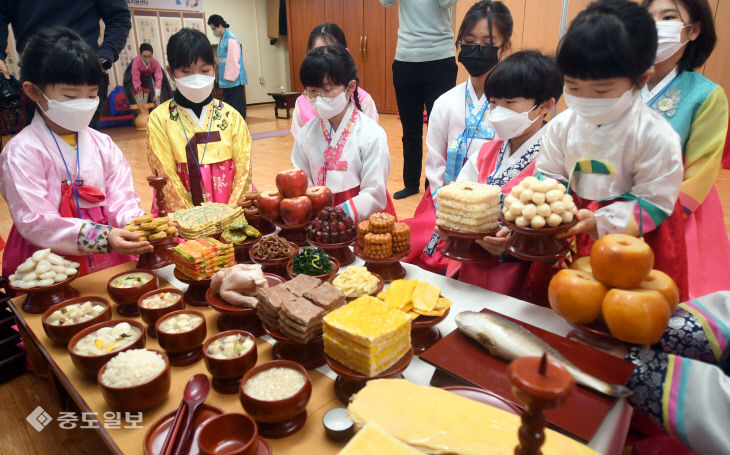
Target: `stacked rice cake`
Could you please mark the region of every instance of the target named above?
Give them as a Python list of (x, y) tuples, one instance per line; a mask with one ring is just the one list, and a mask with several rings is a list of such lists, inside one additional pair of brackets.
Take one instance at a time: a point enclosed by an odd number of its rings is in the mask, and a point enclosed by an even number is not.
[(258, 295), (257, 316), (271, 328), (291, 339), (306, 343), (322, 335), (322, 319), (325, 314), (343, 305), (346, 301), (344, 294), (329, 283), (307, 275), (301, 274), (288, 282), (260, 290)]
[(282, 284), (267, 288), (263, 288), (259, 290), (258, 295), (259, 304), (256, 306), (257, 316), (271, 328), (279, 331), (279, 313), (283, 304), (287, 301), (297, 298)]
[(169, 215), (170, 219), (176, 221), (178, 226), (178, 231), (183, 238), (190, 239), (194, 239), (215, 234), (220, 233), (236, 218), (243, 213), (242, 207), (233, 207), (220, 203), (204, 203), (198, 206), (175, 212)]
[(320, 336), (322, 332), (322, 321), (325, 311), (321, 308), (302, 297), (290, 300), (284, 302), (279, 313), (279, 327), (281, 332), (290, 339), (306, 343)]
[(331, 312), (324, 317), (323, 334), (325, 351), (330, 357), (351, 369), (370, 377), (378, 375), (392, 366), (407, 353), (411, 346), (410, 332), (411, 328), (409, 315), (392, 308), (383, 302), (373, 297), (363, 296), (340, 308)]
[(460, 182), (454, 182), (437, 190), (437, 225), (456, 231), (479, 233), (490, 231), (498, 227), (498, 215), (500, 208), (500, 198), (501, 188), (497, 186), (464, 181)]
[(236, 264), (233, 246), (208, 237), (205, 237), (193, 240), (189, 240), (177, 246), (173, 250), (173, 259), (178, 270), (190, 278), (196, 280), (201, 280), (209, 278), (218, 271), (224, 268), (232, 266)]

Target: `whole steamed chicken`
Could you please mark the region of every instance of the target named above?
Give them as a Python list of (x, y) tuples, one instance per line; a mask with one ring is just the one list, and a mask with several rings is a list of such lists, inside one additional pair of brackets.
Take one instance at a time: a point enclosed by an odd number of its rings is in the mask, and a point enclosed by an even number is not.
[(257, 297), (258, 290), (264, 287), (268, 287), (268, 282), (263, 273), (261, 266), (257, 264), (238, 264), (221, 270), (212, 277), (210, 286), (213, 292), (218, 293), (224, 301), (232, 305), (243, 307), (255, 308), (258, 302)]

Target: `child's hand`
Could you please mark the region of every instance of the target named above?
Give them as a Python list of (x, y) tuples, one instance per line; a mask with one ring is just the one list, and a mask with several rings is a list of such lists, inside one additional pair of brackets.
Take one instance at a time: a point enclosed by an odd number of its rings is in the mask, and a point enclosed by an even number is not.
[(563, 233), (556, 235), (557, 238), (563, 238), (568, 237), (582, 233), (587, 233), (595, 240), (598, 236), (595, 215), (591, 210), (585, 209), (579, 209), (575, 216), (578, 221), (572, 228)]
[(140, 234), (117, 228), (113, 228), (110, 233), (108, 240), (111, 250), (122, 255), (137, 255), (154, 251), (152, 245), (147, 241), (139, 241)]
[(502, 226), (495, 236), (486, 236), (476, 241), (476, 243), (489, 253), (496, 256), (506, 251), (507, 243), (511, 235), (511, 232), (509, 228)]

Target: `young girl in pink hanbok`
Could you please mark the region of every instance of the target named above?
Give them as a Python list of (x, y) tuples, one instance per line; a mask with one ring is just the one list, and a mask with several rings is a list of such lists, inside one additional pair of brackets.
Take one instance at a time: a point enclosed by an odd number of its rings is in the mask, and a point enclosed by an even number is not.
[[(323, 46), (338, 44), (347, 48), (347, 43), (345, 35), (342, 29), (337, 25), (333, 23), (323, 23), (316, 26), (310, 34), (308, 41), (308, 50)], [(304, 125), (314, 118), (318, 116), (317, 112), (312, 104), (306, 96), (303, 94), (297, 98), (292, 117), (292, 122), (290, 130), (292, 134), (295, 138)], [(363, 113), (371, 118), (377, 123), (379, 119), (377, 109), (372, 97), (365, 90), (358, 86), (356, 91), (352, 96), (352, 101), (357, 96), (359, 102)]]
[(484, 81), (504, 54), (509, 53), (514, 21), (507, 7), (500, 1), (483, 0), (474, 4), (465, 15), (457, 36), (457, 43), (460, 49), (458, 59), (471, 75), (467, 80), (441, 95), (434, 103), (429, 119), (426, 143), (428, 148), (425, 165), (425, 172), (429, 186), (417, 208), (413, 218), (403, 221), (411, 226), (411, 251), (405, 260), (435, 273), (443, 273), (449, 261), (440, 255), (439, 236), (435, 234), (436, 212), (436, 193), (439, 188), (455, 180), (469, 157), (474, 156), (485, 142), (494, 139), (494, 130), (487, 125), (487, 113), (490, 103), (484, 92)]
[(37, 104), (33, 122), (8, 142), (0, 157), (0, 192), (7, 202), (13, 223), (2, 258), (2, 275), (7, 278), (28, 257), (38, 249), (48, 248), (81, 264), (80, 273), (84, 274), (128, 261), (130, 256), (153, 250), (147, 241), (139, 241), (139, 235), (120, 229), (134, 218), (143, 214), (138, 196), (134, 190), (130, 168), (122, 153), (109, 137), (88, 127), (98, 104), (97, 91), (102, 69), (95, 53), (78, 34), (65, 27), (52, 27), (40, 31), (29, 40), (22, 55), (21, 77), (25, 94)]
[[(490, 104), (487, 118), (500, 140), (489, 141), (482, 146), (478, 153), (471, 156), (460, 172), (457, 180), (483, 183), (501, 186), (503, 198), (526, 177), (533, 174), (536, 159), (541, 150), (546, 116), (550, 114), (562, 93), (563, 81), (562, 75), (553, 58), (547, 57), (536, 51), (520, 51), (511, 55), (497, 65), (486, 81), (484, 90)], [(515, 295), (527, 273), (530, 263), (515, 259), (505, 253), (510, 230), (503, 226), (494, 237), (486, 237), (476, 242), (494, 256), (488, 261), (476, 263), (458, 263), (451, 260), (447, 272), (451, 277), (458, 272), (458, 279), (505, 295)]]
[(351, 98), (358, 85), (357, 69), (349, 52), (343, 46), (333, 45), (316, 48), (309, 52), (301, 67), (300, 77), (305, 88), (305, 93), (318, 112), (318, 118), (307, 123), (296, 137), (291, 158), (294, 165), (304, 170), (308, 177), (309, 186), (322, 185), (329, 187), (333, 194), (334, 204), (342, 206), (346, 213), (356, 222), (367, 219), (371, 213), (384, 211), (395, 215), (393, 204), (386, 188), (390, 166), (390, 156), (385, 131), (373, 120), (362, 113), (357, 97)]

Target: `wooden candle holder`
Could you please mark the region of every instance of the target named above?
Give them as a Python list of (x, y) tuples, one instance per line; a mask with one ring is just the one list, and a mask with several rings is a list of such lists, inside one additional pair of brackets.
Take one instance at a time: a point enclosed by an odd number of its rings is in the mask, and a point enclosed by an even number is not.
[(514, 455), (542, 455), (541, 448), (545, 440), (544, 432), (546, 425), (545, 411), (555, 408), (561, 405), (572, 392), (575, 384), (571, 374), (562, 366), (547, 359), (546, 353), (541, 357), (525, 357), (514, 360), (508, 367), (508, 376), (512, 384), (512, 391), (515, 396), (525, 407), (521, 417), (522, 423), (518, 432), (519, 444), (514, 450)]

